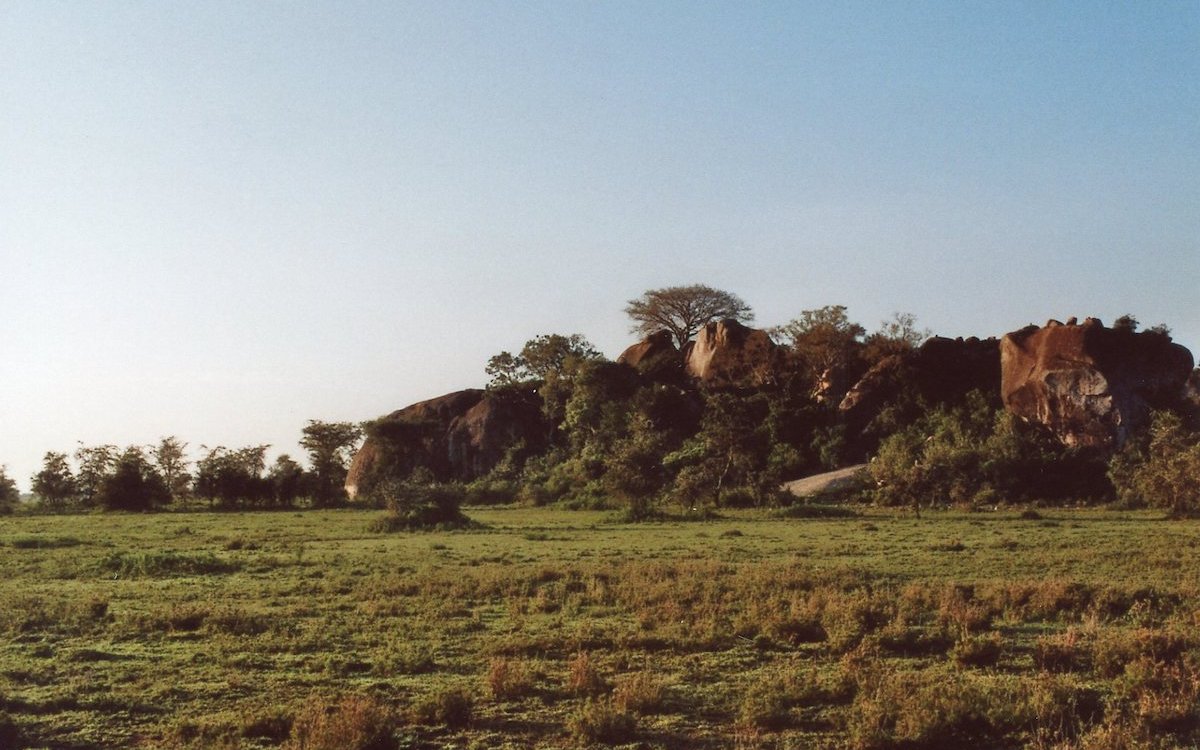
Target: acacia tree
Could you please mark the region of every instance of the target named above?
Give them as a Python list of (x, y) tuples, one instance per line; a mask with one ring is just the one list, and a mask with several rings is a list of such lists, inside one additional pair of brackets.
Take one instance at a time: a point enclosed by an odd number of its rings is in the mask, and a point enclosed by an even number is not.
[(736, 295), (701, 284), (694, 285), (671, 287), (646, 291), (639, 297), (628, 302), (624, 312), (635, 322), (630, 331), (645, 337), (665, 329), (671, 332), (677, 346), (682, 348), (706, 323), (726, 318), (748, 323), (755, 317), (750, 307)]
[(68, 463), (67, 454), (52, 451), (46, 453), (43, 460), (43, 469), (32, 477), (32, 490), (45, 506), (54, 509), (62, 509), (76, 497), (78, 489), (76, 480)]
[(308, 452), (310, 466), (314, 476), (314, 503), (320, 508), (345, 499), (344, 485), (350, 461), (362, 435), (361, 427), (351, 422), (324, 422), (317, 420), (309, 420), (299, 444)]

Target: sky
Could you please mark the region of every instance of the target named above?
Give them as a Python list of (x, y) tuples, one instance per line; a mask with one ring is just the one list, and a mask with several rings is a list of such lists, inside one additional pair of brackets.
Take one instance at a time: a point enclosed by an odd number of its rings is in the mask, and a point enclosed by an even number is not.
[(484, 385), (486, 359), (542, 333), (581, 333), (611, 358), (633, 341), (623, 306), (647, 289), (702, 283), (738, 294), (755, 309), (760, 327), (784, 323), (806, 310), (839, 303), (870, 331), (899, 310), (941, 336), (992, 336), (1052, 318), (1135, 316), (1146, 326), (1165, 322), (1177, 341), (1200, 353), (1200, 2), (650, 2), (54, 2), (7, 0), (0, 10), (0, 461), (24, 490), (47, 450), (71, 452), (80, 444), (147, 444), (171, 434), (199, 448), (267, 443), (294, 456), (306, 420), (362, 421), (446, 392)]

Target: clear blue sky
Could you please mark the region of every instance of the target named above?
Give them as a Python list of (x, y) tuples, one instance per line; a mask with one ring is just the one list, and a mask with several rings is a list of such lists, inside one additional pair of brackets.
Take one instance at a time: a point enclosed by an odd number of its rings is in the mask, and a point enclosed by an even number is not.
[(362, 420), (459, 387), (482, 385), (486, 358), (542, 332), (583, 333), (611, 357), (630, 342), (622, 306), (647, 288), (701, 282), (733, 291), (753, 305), (763, 326), (785, 322), (804, 309), (843, 303), (869, 330), (894, 311), (912, 311), (922, 325), (944, 335), (995, 335), (1052, 317), (1136, 315), (1144, 324), (1167, 323), (1180, 342), (1200, 350), (1200, 2), (782, 2), (62, 3), (10, 0), (0, 7), (0, 460), (25, 488), (46, 450), (72, 451), (78, 442), (147, 443), (173, 433), (193, 445), (269, 443), (292, 454), (305, 419)]

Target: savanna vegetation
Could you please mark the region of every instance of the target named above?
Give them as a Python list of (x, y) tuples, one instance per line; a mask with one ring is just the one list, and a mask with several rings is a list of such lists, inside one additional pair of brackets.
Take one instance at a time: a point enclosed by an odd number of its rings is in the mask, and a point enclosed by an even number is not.
[(0, 521), (0, 634), (0, 738), (6, 747), (304, 748), (567, 747), (721, 748), (1181, 747), (1200, 741), (1200, 641), (1195, 521), (1164, 521), (1162, 513), (1082, 510), (932, 514), (864, 508), (830, 517), (790, 518), (774, 510), (733, 510), (703, 522), (622, 523), (606, 512), (507, 507), (467, 509), (476, 527), (455, 531), (380, 535), (367, 529), (376, 512), (350, 509), (289, 513), (200, 513), (10, 516)]
[[(1200, 434), (1186, 409), (1164, 409), (1114, 454), (1070, 447), (1002, 410), (996, 393), (975, 389), (935, 399), (904, 379), (867, 426), (849, 424), (837, 405), (855, 381), (880, 361), (913, 351), (929, 335), (902, 313), (870, 334), (839, 305), (810, 310), (771, 330), (782, 364), (768, 380), (703, 387), (685, 374), (676, 349), (714, 319), (752, 320), (753, 312), (735, 295), (697, 285), (648, 291), (625, 309), (638, 333), (670, 332), (671, 351), (631, 367), (606, 360), (582, 335), (544, 334), (487, 361), (488, 397), (510, 414), (532, 414), (538, 429), (511, 443), (486, 473), (455, 477), (437, 457), (436, 425), (429, 421), (309, 422), (301, 433), (306, 465), (284, 454), (268, 465), (266, 445), (202, 447), (194, 462), (176, 436), (149, 446), (80, 445), (72, 454), (49, 451), (32, 482), (34, 502), (20, 502), (13, 480), (0, 471), (0, 748), (256, 748), (380, 750), (445, 747), (844, 748), (1032, 747), (1070, 749), (1191, 747), (1200, 741), (1200, 580), (1195, 514), (1200, 508)], [(785, 480), (870, 459), (863, 483), (822, 504), (799, 500), (780, 489)], [(351, 503), (344, 489), (351, 458), (366, 437), (377, 455)]]

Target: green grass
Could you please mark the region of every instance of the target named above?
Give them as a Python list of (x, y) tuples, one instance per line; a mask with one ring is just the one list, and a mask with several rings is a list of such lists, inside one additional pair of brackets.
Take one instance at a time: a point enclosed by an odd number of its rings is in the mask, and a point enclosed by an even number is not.
[(1200, 524), (1143, 513), (1043, 510), (1040, 518), (1021, 518), (1016, 512), (927, 514), (919, 518), (867, 508), (853, 515), (784, 518), (770, 512), (728, 511), (716, 520), (625, 524), (602, 512), (515, 508), (469, 509), (477, 528), (450, 532), (380, 534), (368, 530), (378, 511), (4, 517), (0, 526), (0, 723), (32, 747), (349, 747), (368, 736), (402, 747), (572, 747), (592, 743), (666, 748), (1023, 746), (1063, 747), (1178, 746), (1200, 741), (1200, 555)]

